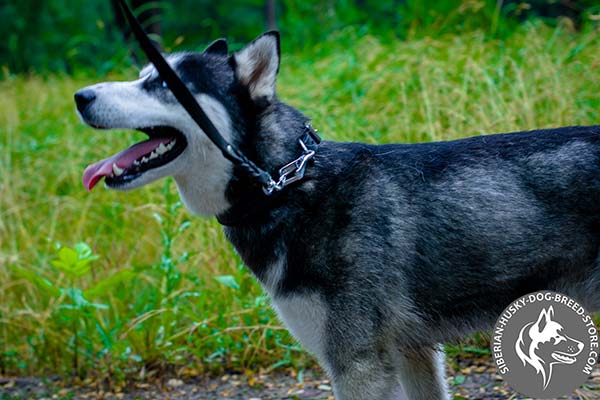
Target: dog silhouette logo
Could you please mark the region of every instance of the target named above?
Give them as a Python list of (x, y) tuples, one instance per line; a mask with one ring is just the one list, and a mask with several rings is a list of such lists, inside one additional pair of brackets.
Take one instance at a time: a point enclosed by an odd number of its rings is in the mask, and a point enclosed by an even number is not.
[(516, 352), (524, 366), (528, 365), (534, 368), (542, 377), (544, 391), (552, 379), (553, 367), (558, 364), (563, 364), (570, 365), (576, 362), (584, 347), (583, 342), (571, 337), (565, 333), (565, 329), (561, 323), (555, 320), (554, 308), (551, 306), (546, 309), (542, 309), (536, 321), (533, 321), (525, 325), (520, 331), (518, 339), (515, 345)]
[(545, 291), (528, 294), (516, 300), (505, 309), (498, 320), (494, 329), (492, 341), (492, 354), (500, 375), (513, 389), (528, 397), (535, 398), (555, 398), (569, 393), (584, 383), (594, 369), (599, 352), (598, 332), (593, 320), (576, 300), (559, 293)]

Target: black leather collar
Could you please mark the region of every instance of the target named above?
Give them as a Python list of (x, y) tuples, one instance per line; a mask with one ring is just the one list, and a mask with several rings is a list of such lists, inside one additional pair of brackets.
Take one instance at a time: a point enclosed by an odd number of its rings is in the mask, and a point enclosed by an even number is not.
[[(257, 218), (265, 213), (264, 212), (274, 208), (282, 202), (281, 195), (287, 191), (276, 191), (269, 195), (265, 195), (261, 187), (252, 184), (252, 187), (245, 187), (241, 193), (233, 194), (233, 197), (239, 197), (233, 205), (226, 211), (216, 217), (219, 223), (225, 226), (234, 226), (249, 222), (253, 218)], [(317, 152), (321, 139), (314, 128), (310, 124), (306, 124), (302, 136), (298, 139), (303, 142), (307, 149)], [(299, 151), (303, 150), (299, 143), (298, 147)], [(308, 163), (312, 163), (311, 159)]]

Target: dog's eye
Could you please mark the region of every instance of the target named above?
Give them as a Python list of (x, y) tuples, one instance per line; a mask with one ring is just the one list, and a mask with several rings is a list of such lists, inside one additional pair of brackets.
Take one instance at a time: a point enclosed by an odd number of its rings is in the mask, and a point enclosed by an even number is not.
[(562, 337), (560, 336), (556, 336), (552, 339), (554, 339), (554, 343), (555, 345), (559, 343), (564, 340), (566, 340)]

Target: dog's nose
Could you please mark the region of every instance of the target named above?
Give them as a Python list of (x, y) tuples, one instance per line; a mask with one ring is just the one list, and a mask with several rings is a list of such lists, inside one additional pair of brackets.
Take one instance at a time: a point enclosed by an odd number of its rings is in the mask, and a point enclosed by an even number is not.
[(82, 113), (85, 109), (96, 97), (94, 90), (86, 88), (80, 90), (75, 93), (74, 97), (77, 107), (77, 108)]

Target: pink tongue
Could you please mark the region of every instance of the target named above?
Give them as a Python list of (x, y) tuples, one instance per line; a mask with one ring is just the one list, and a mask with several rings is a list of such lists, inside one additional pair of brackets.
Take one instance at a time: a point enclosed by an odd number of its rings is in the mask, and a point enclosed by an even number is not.
[(129, 168), (135, 160), (150, 153), (162, 143), (166, 144), (172, 140), (171, 138), (162, 138), (158, 139), (153, 139), (138, 143), (119, 153), (113, 156), (88, 166), (83, 173), (83, 186), (89, 191), (93, 188), (102, 177), (113, 174), (113, 170), (112, 166), (114, 162), (119, 168), (124, 169)]

